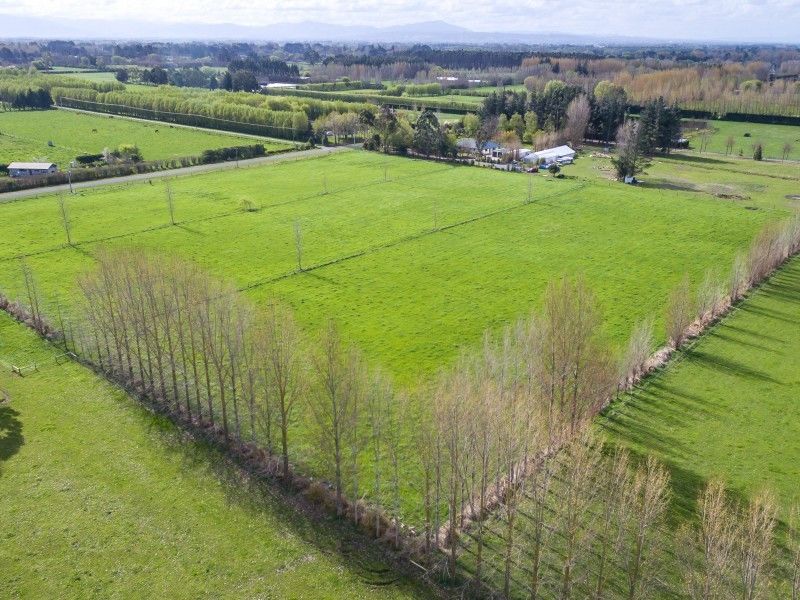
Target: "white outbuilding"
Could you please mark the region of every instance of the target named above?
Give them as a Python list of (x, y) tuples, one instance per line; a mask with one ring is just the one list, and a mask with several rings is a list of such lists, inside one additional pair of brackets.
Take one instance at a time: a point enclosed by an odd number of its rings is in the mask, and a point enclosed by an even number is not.
[(577, 152), (567, 145), (563, 145), (557, 147), (530, 153), (525, 156), (523, 160), (530, 163), (550, 163), (555, 162), (564, 163), (568, 163), (573, 161)]
[(23, 177), (40, 176), (54, 173), (58, 170), (56, 163), (22, 162), (13, 162), (7, 165), (7, 169), (10, 177)]

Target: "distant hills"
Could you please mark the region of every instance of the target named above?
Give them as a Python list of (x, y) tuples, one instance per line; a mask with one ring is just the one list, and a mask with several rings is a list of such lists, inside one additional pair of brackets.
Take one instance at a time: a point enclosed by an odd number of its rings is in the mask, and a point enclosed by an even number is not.
[(355, 25), (336, 25), (313, 21), (256, 26), (246, 26), (234, 24), (209, 24), (154, 22), (130, 20), (70, 19), (46, 17), (32, 17), (0, 14), (0, 38), (22, 38), (118, 40), (122, 39), (151, 40), (211, 40), (369, 42), (483, 44), (528, 44), (533, 45), (572, 44), (578, 45), (597, 44), (624, 44), (661, 43), (665, 41), (643, 38), (523, 32), (480, 32), (453, 25), (443, 21), (432, 21), (386, 27), (378, 27)]

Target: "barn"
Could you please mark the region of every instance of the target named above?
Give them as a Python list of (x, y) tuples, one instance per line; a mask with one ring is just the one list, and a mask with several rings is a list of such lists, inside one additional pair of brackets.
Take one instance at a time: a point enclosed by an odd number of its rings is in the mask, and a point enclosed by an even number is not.
[(48, 175), (58, 171), (57, 165), (53, 163), (25, 162), (13, 162), (8, 165), (7, 169), (10, 177), (26, 177)]
[(572, 148), (566, 145), (556, 147), (528, 154), (524, 158), (524, 162), (535, 163), (551, 163), (555, 162), (562, 163), (568, 163), (573, 161), (576, 153)]

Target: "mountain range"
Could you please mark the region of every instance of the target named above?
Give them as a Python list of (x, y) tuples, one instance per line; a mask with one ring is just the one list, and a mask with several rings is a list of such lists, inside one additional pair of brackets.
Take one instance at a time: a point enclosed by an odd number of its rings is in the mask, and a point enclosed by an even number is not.
[(664, 42), (645, 38), (525, 32), (492, 32), (476, 31), (441, 21), (431, 21), (386, 27), (354, 25), (336, 25), (313, 21), (274, 24), (261, 26), (249, 26), (226, 23), (215, 24), (154, 22), (132, 20), (118, 21), (95, 19), (71, 19), (9, 15), (0, 15), (0, 38), (13, 39), (83, 39), (106, 40), (132, 39), (141, 40), (204, 40), (299, 41), (407, 43), (498, 44), (538, 45), (567, 44), (583, 45), (592, 44), (634, 44)]

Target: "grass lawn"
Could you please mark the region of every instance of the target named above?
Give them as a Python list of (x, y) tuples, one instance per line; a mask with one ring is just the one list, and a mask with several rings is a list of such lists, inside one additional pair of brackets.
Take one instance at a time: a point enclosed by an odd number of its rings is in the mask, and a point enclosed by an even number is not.
[[(55, 363), (55, 350), (6, 315), (0, 313), (0, 389), (8, 391), (11, 401), (0, 405), (0, 516), (2, 527), (0, 597), (183, 598), (423, 598), (427, 592), (392, 573), (371, 548), (359, 546), (347, 528), (332, 522), (311, 522), (277, 496), (238, 480), (235, 472), (215, 451), (200, 444), (183, 441), (170, 423), (147, 412), (125, 394), (74, 362)], [(3, 363), (24, 364), (41, 364), (39, 371), (22, 378), (12, 375)]]
[(676, 493), (682, 506), (690, 511), (699, 489), (710, 476), (721, 476), (741, 495), (749, 495), (767, 486), (777, 493), (784, 510), (800, 500), (800, 421), (797, 417), (800, 401), (800, 259), (795, 259), (741, 305), (735, 312), (646, 385), (616, 402), (599, 421), (612, 440), (642, 453), (654, 453), (672, 468)]
[(0, 164), (15, 161), (41, 161), (56, 162), (63, 169), (79, 154), (100, 154), (104, 148), (114, 149), (121, 144), (134, 144), (139, 147), (145, 160), (157, 160), (201, 154), (206, 149), (263, 143), (268, 151), (289, 147), (290, 143), (268, 139), (259, 140), (252, 137), (172, 126), (162, 123), (136, 121), (119, 117), (85, 114), (64, 110), (0, 112)]
[[(800, 160), (800, 127), (796, 126), (767, 124), (714, 120), (708, 120), (708, 129), (711, 133), (708, 141), (707, 152), (724, 154), (726, 150), (726, 145), (729, 135), (734, 138), (733, 156), (742, 156), (747, 159), (752, 159), (753, 153), (753, 145), (758, 142), (763, 143), (763, 157), (771, 159), (782, 159), (784, 143), (792, 144), (792, 148), (787, 158), (795, 161)], [(689, 137), (695, 152), (699, 153), (700, 141), (699, 133), (691, 133)], [(794, 165), (796, 175), (800, 171), (800, 167)], [(750, 136), (746, 137), (747, 132)]]

